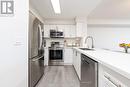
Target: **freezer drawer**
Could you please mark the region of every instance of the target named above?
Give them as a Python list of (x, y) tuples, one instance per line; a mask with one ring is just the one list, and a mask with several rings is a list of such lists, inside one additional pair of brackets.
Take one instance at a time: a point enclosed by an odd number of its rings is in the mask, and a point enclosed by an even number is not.
[(44, 73), (44, 60), (42, 57), (41, 59), (35, 60), (30, 60), (30, 87), (34, 87), (38, 82)]

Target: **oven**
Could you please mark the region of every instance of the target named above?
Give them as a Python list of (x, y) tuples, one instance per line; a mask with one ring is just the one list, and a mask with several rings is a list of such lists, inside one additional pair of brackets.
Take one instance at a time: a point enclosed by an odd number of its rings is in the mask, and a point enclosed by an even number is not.
[(49, 65), (63, 65), (64, 64), (63, 57), (63, 48), (62, 47), (59, 47), (55, 48), (49, 48)]
[(50, 48), (49, 51), (49, 59), (52, 60), (63, 60), (63, 49), (61, 48), (57, 48), (53, 49), (55, 48)]

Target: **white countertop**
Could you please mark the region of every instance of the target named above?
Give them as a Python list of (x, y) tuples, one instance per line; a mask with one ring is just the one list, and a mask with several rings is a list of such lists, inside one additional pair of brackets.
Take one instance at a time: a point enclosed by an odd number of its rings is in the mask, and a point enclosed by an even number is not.
[(105, 50), (101, 49), (96, 49), (93, 51), (89, 50), (85, 50), (85, 51), (75, 47), (72, 49), (74, 49), (84, 54), (93, 59), (99, 63), (104, 65), (118, 73), (122, 75), (130, 80), (130, 54), (123, 53), (110, 51)]

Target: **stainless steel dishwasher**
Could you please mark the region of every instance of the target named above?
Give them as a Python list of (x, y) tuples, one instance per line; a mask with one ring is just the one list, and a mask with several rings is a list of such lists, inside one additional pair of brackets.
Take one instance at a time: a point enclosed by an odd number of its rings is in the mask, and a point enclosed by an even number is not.
[(98, 63), (87, 56), (83, 54), (81, 54), (81, 76), (80, 87), (98, 87)]

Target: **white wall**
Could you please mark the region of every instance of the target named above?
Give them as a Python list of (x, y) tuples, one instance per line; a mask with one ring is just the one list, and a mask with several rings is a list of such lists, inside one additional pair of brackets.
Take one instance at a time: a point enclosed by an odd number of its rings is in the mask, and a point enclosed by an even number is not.
[(111, 25), (125, 26), (130, 26), (130, 19), (102, 19), (104, 18), (98, 19), (90, 18), (86, 21), (89, 21), (87, 23), (89, 26), (92, 25), (90, 26), (94, 25), (92, 26), (99, 25), (97, 26), (102, 25), (100, 26), (108, 25), (106, 26)]
[(27, 87), (28, 85), (28, 77), (27, 73), (28, 69), (28, 0), (14, 0), (14, 6), (15, 10), (14, 15), (13, 17), (0, 17), (0, 52), (0, 87)]
[(124, 49), (119, 47), (119, 43), (130, 43), (130, 26), (126, 25), (122, 25), (121, 24), (117, 25), (89, 25), (88, 28), (88, 35), (93, 36), (94, 40), (94, 46), (97, 48), (104, 48), (114, 50), (123, 51)]
[(101, 3), (97, 5), (95, 9), (89, 13), (88, 18), (94, 19), (98, 19), (96, 18), (101, 19), (130, 19), (130, 0), (102, 0), (102, 2)]

